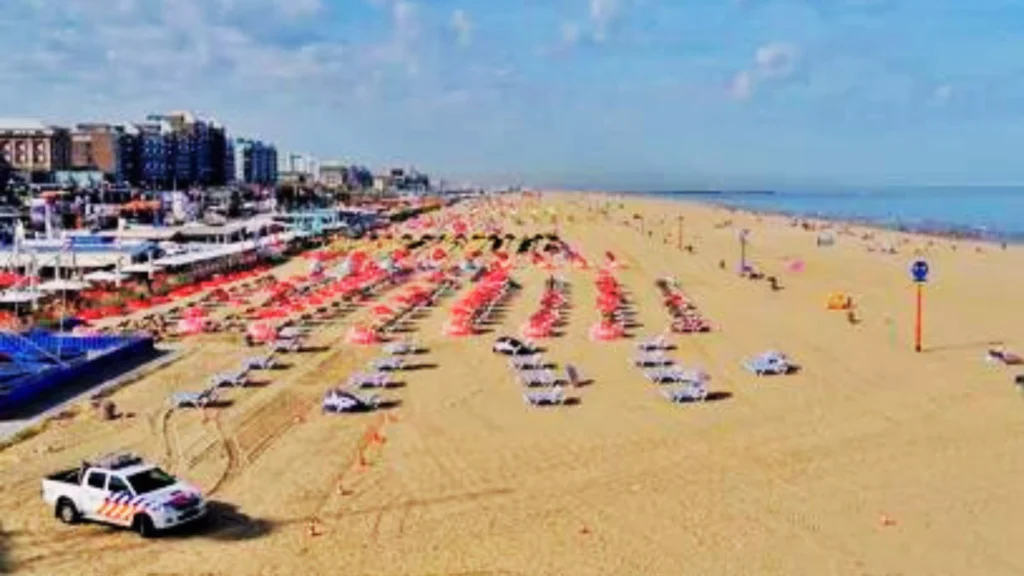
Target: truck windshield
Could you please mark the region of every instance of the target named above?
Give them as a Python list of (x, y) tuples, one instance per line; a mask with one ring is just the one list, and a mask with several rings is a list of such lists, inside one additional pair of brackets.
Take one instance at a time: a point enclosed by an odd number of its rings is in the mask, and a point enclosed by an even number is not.
[(154, 468), (129, 476), (127, 479), (133, 488), (136, 495), (140, 495), (156, 491), (170, 486), (176, 483), (176, 479), (159, 468)]

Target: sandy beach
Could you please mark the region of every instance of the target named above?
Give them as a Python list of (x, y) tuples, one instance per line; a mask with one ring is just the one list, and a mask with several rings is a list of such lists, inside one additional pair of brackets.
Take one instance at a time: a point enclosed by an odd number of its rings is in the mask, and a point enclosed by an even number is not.
[[(167, 411), (167, 397), (251, 356), (240, 335), (204, 335), (182, 341), (182, 359), (118, 391), (112, 398), (131, 418), (105, 422), (85, 410), (0, 453), (0, 572), (49, 575), (149, 574), (546, 575), (1011, 575), (1024, 573), (1024, 554), (1013, 538), (1024, 506), (1011, 492), (1024, 476), (1024, 401), (1013, 384), (1014, 368), (984, 362), (993, 341), (1024, 354), (1024, 325), (1018, 319), (1024, 250), (856, 228), (836, 235), (835, 246), (816, 246), (817, 232), (790, 225), (790, 219), (662, 200), (563, 193), (520, 201), (516, 218), (506, 212), (506, 231), (520, 236), (554, 230), (596, 266), (610, 250), (623, 267), (615, 273), (637, 311), (633, 338), (593, 343), (587, 333), (597, 321), (595, 271), (564, 267), (549, 272), (522, 259), (511, 275), (521, 285), (493, 333), (459, 339), (441, 334), (453, 295), (415, 320), (413, 337), (428, 349), (418, 369), (400, 373), (404, 386), (383, 392), (402, 401), (395, 409), (362, 415), (321, 415), (319, 403), (324, 391), (380, 354), (379, 348), (347, 345), (344, 333), (369, 313), (364, 305), (313, 329), (313, 351), (287, 357), (288, 368), (264, 373), (265, 384), (228, 392), (229, 405), (211, 411)], [(41, 477), (96, 454), (125, 449), (137, 452), (201, 487), (215, 504), (205, 525), (153, 540), (99, 525), (64, 526), (38, 496)], [(497, 335), (515, 334), (536, 306), (549, 273), (569, 281), (571, 309), (562, 335), (540, 342), (558, 368), (572, 363), (593, 383), (570, 391), (577, 404), (543, 409), (527, 407), (505, 358), (490, 352)], [(713, 401), (673, 405), (629, 361), (639, 339), (663, 333), (670, 321), (655, 280), (673, 276), (715, 328), (709, 334), (671, 335), (673, 359), (709, 372)], [(914, 288), (907, 268), (919, 256), (933, 269), (925, 291), (924, 352), (913, 352)], [(782, 350), (802, 367), (795, 375), (759, 378), (741, 368), (741, 360), (769, 349)], [(739, 277), (737, 230), (750, 229), (746, 258), (782, 287)], [(847, 292), (857, 304), (858, 324), (824, 306), (829, 292)], [(378, 433), (366, 462), (356, 462), (357, 447), (369, 431)], [(284, 276), (306, 265), (296, 260), (277, 272)], [(873, 249), (892, 245), (895, 255)]]

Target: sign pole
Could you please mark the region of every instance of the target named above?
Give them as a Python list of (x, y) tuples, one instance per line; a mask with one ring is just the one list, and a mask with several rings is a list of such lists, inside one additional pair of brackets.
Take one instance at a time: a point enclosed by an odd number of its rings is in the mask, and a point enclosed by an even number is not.
[(741, 275), (745, 275), (747, 268), (746, 253), (747, 237), (748, 231), (745, 229), (740, 231), (739, 235), (740, 249), (740, 267), (739, 271)]
[(922, 260), (918, 260), (911, 265), (911, 275), (916, 288), (915, 335), (914, 333), (915, 351), (918, 353), (922, 352), (922, 334), (923, 312), (923, 285), (927, 281), (929, 273), (929, 268), (928, 263)]
[(923, 295), (923, 283), (916, 283), (916, 305), (915, 328), (915, 351), (919, 353), (922, 351), (922, 329)]

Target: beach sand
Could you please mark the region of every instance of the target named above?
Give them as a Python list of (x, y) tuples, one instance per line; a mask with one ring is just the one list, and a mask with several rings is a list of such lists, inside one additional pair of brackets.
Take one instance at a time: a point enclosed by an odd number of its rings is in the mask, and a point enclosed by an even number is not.
[[(403, 403), (384, 413), (347, 416), (320, 415), (318, 403), (323, 391), (374, 357), (377, 351), (341, 343), (347, 327), (367, 314), (363, 309), (314, 332), (313, 341), (327, 349), (288, 358), (293, 367), (267, 374), (269, 385), (227, 392), (232, 405), (208, 413), (164, 410), (170, 391), (198, 388), (208, 374), (233, 367), (246, 353), (240, 337), (208, 336), (186, 341), (183, 359), (117, 392), (112, 400), (135, 417), (106, 423), (83, 411), (0, 453), (0, 571), (29, 574), (288, 574), (407, 575), (469, 574), (1007, 575), (1024, 573), (1024, 555), (1014, 538), (1024, 505), (1012, 492), (1024, 475), (1024, 401), (1013, 384), (1014, 369), (985, 363), (983, 355), (993, 340), (1024, 353), (1024, 326), (1018, 321), (1024, 250), (950, 242), (876, 230), (876, 241), (896, 245), (900, 254), (868, 252), (857, 228), (830, 247), (815, 247), (816, 233), (790, 226), (788, 219), (650, 199), (556, 194), (523, 206), (519, 214), (556, 209), (560, 234), (596, 264), (610, 249), (626, 266), (616, 274), (637, 308), (637, 338), (662, 333), (669, 321), (654, 280), (673, 275), (716, 328), (711, 334), (673, 336), (675, 359), (710, 372), (715, 401), (673, 406), (628, 361), (637, 340), (591, 343), (587, 331), (598, 319), (594, 270), (557, 269), (572, 284), (570, 317), (563, 336), (542, 341), (552, 362), (575, 364), (593, 384), (572, 391), (579, 404), (544, 410), (528, 408), (505, 360), (489, 352), (494, 335), (514, 332), (537, 306), (547, 272), (527, 264), (512, 273), (522, 285), (494, 333), (460, 340), (440, 335), (452, 296), (417, 322), (416, 339), (429, 348), (420, 370), (401, 373), (406, 386), (385, 392)], [(215, 504), (211, 520), (201, 528), (152, 540), (102, 526), (63, 526), (39, 498), (40, 477), (86, 457), (117, 449), (136, 450), (203, 488)], [(933, 275), (925, 290), (925, 352), (912, 351), (914, 289), (907, 271), (915, 248), (925, 250)], [(803, 369), (792, 376), (758, 378), (742, 370), (740, 359), (774, 347), (790, 355)], [(783, 290), (737, 276), (737, 228), (749, 228), (748, 260), (781, 283)], [(832, 291), (848, 292), (858, 305), (859, 325), (824, 306)], [(357, 445), (370, 429), (379, 431), (364, 467), (353, 461)], [(514, 233), (547, 232), (553, 225), (526, 220)], [(676, 249), (679, 215), (693, 254)], [(606, 216), (590, 210), (599, 203), (612, 206)], [(794, 258), (805, 262), (801, 272), (787, 270)]]

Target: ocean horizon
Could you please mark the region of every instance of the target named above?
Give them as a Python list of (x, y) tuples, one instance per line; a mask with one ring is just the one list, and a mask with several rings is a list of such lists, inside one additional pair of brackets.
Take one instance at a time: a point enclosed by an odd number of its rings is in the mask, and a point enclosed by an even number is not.
[(761, 190), (636, 192), (643, 195), (699, 202), (752, 211), (835, 220), (849, 221), (897, 230), (954, 235), (996, 241), (1024, 242), (1024, 186), (990, 186), (968, 187), (943, 186), (939, 187), (908, 187), (877, 189), (812, 191), (804, 190)]

